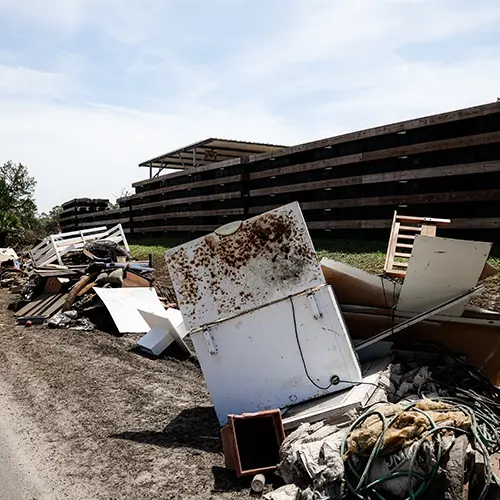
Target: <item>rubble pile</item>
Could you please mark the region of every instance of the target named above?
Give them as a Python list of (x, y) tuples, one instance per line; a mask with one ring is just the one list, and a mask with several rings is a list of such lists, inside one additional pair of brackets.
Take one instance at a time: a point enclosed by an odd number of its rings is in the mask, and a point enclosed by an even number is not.
[[(500, 362), (499, 335), (500, 313), (471, 306), (469, 301), (497, 271), (487, 262), (492, 243), (437, 237), (436, 228), (448, 225), (448, 220), (394, 215), (383, 275), (378, 276), (326, 258), (319, 262), (298, 203), (293, 203), (247, 220), (228, 224), (213, 233), (167, 251), (165, 257), (176, 298), (154, 282), (152, 264), (133, 260), (121, 227), (54, 235), (31, 251), (30, 260), (22, 262), (14, 258), (2, 270), (1, 286), (24, 284), (16, 314), (19, 323), (47, 322), (49, 326), (146, 334), (136, 343), (139, 350), (153, 357), (159, 356), (173, 343), (187, 356), (193, 355), (191, 342), (205, 379), (220, 426), (226, 466), (238, 477), (253, 477), (251, 491), (269, 500), (402, 499), (431, 498), (482, 500), (500, 492), (496, 466), (500, 450)], [(272, 490), (277, 481), (265, 482), (270, 475), (279, 476), (285, 485)]]
[(114, 333), (116, 328), (103, 303), (96, 294), (96, 289), (118, 289), (151, 288), (161, 309), (161, 301), (168, 302), (167, 298), (158, 297), (155, 288), (154, 270), (150, 262), (136, 261), (130, 253), (127, 241), (120, 224), (109, 231), (105, 228), (53, 235), (47, 238), (30, 252), (26, 258), (20, 259), (12, 249), (5, 249), (4, 254), (11, 256), (0, 263), (0, 285), (20, 295), (10, 306), (15, 312), (18, 323), (28, 325), (45, 323), (51, 328), (64, 328), (84, 330), (90, 330), (96, 327)]

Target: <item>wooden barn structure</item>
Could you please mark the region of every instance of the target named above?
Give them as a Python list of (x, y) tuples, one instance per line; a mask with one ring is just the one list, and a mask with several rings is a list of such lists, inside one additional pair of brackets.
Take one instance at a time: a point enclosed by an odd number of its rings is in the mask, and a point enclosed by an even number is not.
[[(500, 101), (488, 104), (368, 129), (290, 147), (225, 140), (211, 138), (144, 162), (139, 167), (149, 168), (149, 178), (133, 183), (136, 193), (118, 200), (120, 209), (103, 210), (103, 200), (78, 199), (65, 203), (61, 221), (63, 231), (121, 222), (127, 232), (138, 236), (153, 235), (189, 236), (207, 233), (228, 222), (249, 217), (293, 201), (299, 201), (310, 230), (317, 235), (351, 237), (353, 232), (369, 237), (383, 229), (387, 236), (395, 210), (402, 214), (452, 219), (452, 223), (442, 230), (442, 234), (494, 238), (500, 224)], [(177, 169), (165, 174), (164, 169)]]

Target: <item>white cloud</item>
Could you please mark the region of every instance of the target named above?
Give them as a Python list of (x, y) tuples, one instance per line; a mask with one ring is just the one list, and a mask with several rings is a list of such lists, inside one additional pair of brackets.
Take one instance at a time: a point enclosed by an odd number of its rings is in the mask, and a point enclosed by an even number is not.
[[(196, 33), (199, 55), (184, 52), (191, 19), (185, 19), (179, 9), (175, 17), (170, 2), (118, 0), (47, 0), (43, 2), (0, 0), (0, 14), (7, 13), (11, 22), (6, 28), (13, 33), (25, 21), (50, 29), (48, 47), (61, 56), (58, 65), (45, 67), (42, 60), (20, 66), (6, 51), (0, 71), (0, 137), (3, 158), (25, 162), (38, 180), (37, 197), (41, 210), (75, 197), (111, 197), (149, 173), (136, 167), (140, 161), (210, 136), (276, 143), (294, 144), (371, 126), (496, 100), (500, 93), (500, 50), (488, 38), (500, 19), (500, 4), (493, 0), (478, 0), (473, 3), (460, 0), (283, 0), (283, 13), (274, 19), (274, 29), (256, 33), (251, 43), (243, 43), (237, 51), (235, 40), (227, 40), (226, 51), (206, 51), (203, 31)], [(208, 26), (220, 22), (220, 37), (224, 37), (226, 23), (237, 22), (247, 29), (242, 19), (221, 19), (216, 16), (201, 20)], [(103, 37), (92, 52), (86, 52), (86, 43), (65, 43), (83, 36), (89, 45), (97, 43), (85, 30)], [(462, 41), (456, 50), (452, 44), (436, 58), (433, 49), (450, 40)], [(97, 59), (100, 47), (109, 57), (109, 68)], [(410, 57), (404, 48), (411, 43), (418, 59)], [(265, 10), (265, 2), (256, 1), (253, 8)], [(214, 0), (213, 8), (222, 5), (229, 0)], [(186, 37), (177, 41), (169, 29)], [(472, 34), (477, 43), (465, 43)]]
[(61, 98), (69, 88), (69, 83), (67, 77), (61, 74), (44, 72), (34, 70), (24, 67), (13, 67), (4, 65), (0, 65), (0, 95), (7, 96), (17, 96), (21, 95), (35, 97)]
[(281, 120), (271, 116), (256, 106), (244, 104), (233, 109), (220, 110), (201, 107), (187, 109), (180, 115), (160, 115), (93, 105), (79, 108), (62, 105), (0, 100), (0, 108), (3, 118), (0, 122), (0, 134), (3, 158), (25, 163), (38, 181), (36, 194), (40, 210), (48, 210), (54, 205), (76, 197), (95, 197), (110, 198), (120, 194), (121, 189), (148, 175), (148, 171), (137, 167), (139, 162), (183, 145), (212, 136), (268, 141), (286, 142), (291, 138), (299, 139), (299, 133)]

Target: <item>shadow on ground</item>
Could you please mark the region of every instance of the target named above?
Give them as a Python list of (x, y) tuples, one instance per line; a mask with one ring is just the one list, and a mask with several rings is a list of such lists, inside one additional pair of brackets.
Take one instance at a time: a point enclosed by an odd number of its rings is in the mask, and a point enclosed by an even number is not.
[(110, 435), (111, 438), (128, 440), (140, 443), (170, 448), (185, 447), (213, 453), (217, 453), (222, 451), (220, 439), (219, 425), (213, 407), (196, 407), (184, 410), (176, 417), (161, 431), (147, 431), (126, 432)]

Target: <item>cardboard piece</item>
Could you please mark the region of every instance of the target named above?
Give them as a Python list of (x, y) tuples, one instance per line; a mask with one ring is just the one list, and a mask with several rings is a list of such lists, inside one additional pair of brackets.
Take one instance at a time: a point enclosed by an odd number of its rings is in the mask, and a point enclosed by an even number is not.
[(383, 278), (343, 263), (328, 259), (322, 259), (320, 264), (327, 283), (331, 285), (340, 304), (353, 304), (373, 307), (390, 308), (397, 302), (401, 289), (401, 285)]

